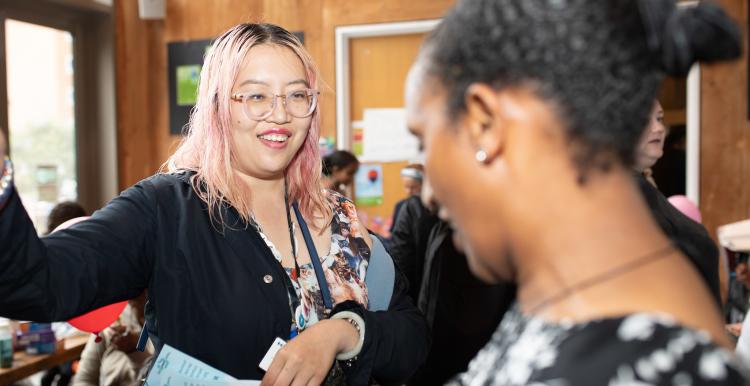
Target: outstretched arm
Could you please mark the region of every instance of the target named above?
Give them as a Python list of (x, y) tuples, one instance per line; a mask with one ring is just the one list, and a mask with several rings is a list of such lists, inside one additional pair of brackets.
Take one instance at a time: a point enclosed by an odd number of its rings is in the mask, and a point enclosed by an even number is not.
[[(65, 320), (102, 306), (135, 297), (147, 286), (152, 267), (151, 248), (155, 233), (155, 195), (151, 183), (145, 181), (127, 190), (87, 220), (43, 238), (39, 237), (13, 186), (0, 201), (0, 299), (0, 316), (24, 320), (44, 321)], [(6, 141), (0, 134), (0, 149), (5, 149)]]

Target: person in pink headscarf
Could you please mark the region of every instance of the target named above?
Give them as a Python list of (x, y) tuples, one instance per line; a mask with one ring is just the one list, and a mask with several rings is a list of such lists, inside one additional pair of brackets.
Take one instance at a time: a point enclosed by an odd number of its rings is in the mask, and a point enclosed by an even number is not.
[(675, 195), (668, 198), (668, 201), (677, 209), (682, 213), (696, 222), (702, 225), (702, 218), (700, 210), (694, 202), (687, 197), (683, 195)]

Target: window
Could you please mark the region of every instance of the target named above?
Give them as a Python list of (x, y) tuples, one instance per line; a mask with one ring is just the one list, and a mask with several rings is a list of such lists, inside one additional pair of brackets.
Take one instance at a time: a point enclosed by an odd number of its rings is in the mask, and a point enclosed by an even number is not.
[(4, 2), (0, 10), (0, 128), (8, 136), (10, 155), (15, 165), (17, 187), (22, 201), (40, 234), (45, 233), (48, 213), (59, 202), (70, 200), (77, 201), (90, 212), (101, 206), (117, 194), (115, 103), (112, 9), (110, 5), (95, 2), (27, 0), (22, 2)]
[(72, 34), (67, 31), (6, 18), (4, 25), (6, 57), (8, 118), (9, 144), (16, 171), (15, 182), (23, 203), (39, 232), (46, 231), (46, 219), (53, 206), (60, 201), (77, 201), (78, 197), (75, 121), (74, 75), (71, 64), (74, 56)]

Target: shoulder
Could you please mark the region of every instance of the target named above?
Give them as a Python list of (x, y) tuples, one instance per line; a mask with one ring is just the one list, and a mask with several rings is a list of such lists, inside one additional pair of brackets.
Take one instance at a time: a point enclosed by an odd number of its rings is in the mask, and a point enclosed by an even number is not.
[(198, 196), (194, 191), (190, 182), (190, 172), (182, 172), (180, 173), (159, 173), (146, 178), (134, 184), (121, 192), (118, 196), (111, 200), (105, 208), (116, 212), (120, 210), (129, 209), (134, 207), (147, 212), (153, 212), (157, 210), (175, 210), (182, 204), (199, 200)]
[(354, 206), (353, 201), (340, 193), (334, 190), (324, 189), (323, 193), (326, 199), (329, 203), (335, 207), (341, 206), (342, 204), (346, 203), (349, 205)]
[(353, 201), (345, 196), (335, 191), (329, 190), (324, 190), (324, 195), (326, 200), (332, 209), (334, 216), (338, 216), (339, 219), (350, 223), (359, 222), (359, 219), (357, 213), (357, 209)]
[(533, 384), (566, 384), (573, 385), (590, 384), (615, 386), (636, 385), (749, 385), (745, 370), (732, 353), (712, 343), (708, 334), (679, 325), (669, 316), (646, 313), (637, 313), (620, 317), (599, 319), (583, 323), (549, 323), (540, 318), (523, 316), (515, 305), (508, 311), (489, 344), (472, 361), (467, 372), (455, 380), (463, 384)]
[(150, 199), (157, 199), (162, 198), (166, 195), (170, 196), (179, 195), (184, 195), (189, 194), (192, 190), (191, 178), (196, 173), (189, 171), (177, 171), (179, 172), (158, 173), (148, 177), (138, 182), (129, 188), (122, 192), (121, 196), (127, 196), (142, 195)]
[(748, 384), (744, 369), (732, 353), (714, 344), (707, 333), (679, 325), (670, 317), (656, 314), (638, 313), (624, 317), (598, 320), (573, 328), (567, 338), (559, 344), (558, 360), (554, 368), (565, 373), (559, 375), (577, 378), (576, 374), (585, 374), (589, 377), (600, 372), (601, 376), (595, 378), (611, 385), (650, 384), (699, 384), (703, 385), (720, 384)]
[(335, 220), (341, 221), (353, 224), (355, 223), (359, 224), (359, 220), (356, 207), (351, 199), (348, 198), (337, 192), (330, 190), (324, 190), (324, 194), (327, 202), (331, 206)]
[(135, 185), (149, 185), (158, 190), (168, 189), (177, 186), (191, 185), (191, 179), (195, 174), (195, 172), (186, 170), (181, 170), (181, 171), (157, 173), (140, 181)]
[(362, 237), (369, 247), (373, 244), (369, 234), (369, 231), (359, 218), (356, 207), (352, 200), (335, 191), (329, 190), (324, 190), (324, 192), (326, 199), (332, 207), (333, 211), (334, 221), (347, 223), (351, 229), (355, 229), (357, 232), (355, 233), (357, 237)]
[(418, 217), (423, 215), (428, 212), (427, 208), (423, 204), (420, 197), (416, 196), (411, 196), (401, 201), (402, 205), (401, 210), (413, 216), (417, 216)]

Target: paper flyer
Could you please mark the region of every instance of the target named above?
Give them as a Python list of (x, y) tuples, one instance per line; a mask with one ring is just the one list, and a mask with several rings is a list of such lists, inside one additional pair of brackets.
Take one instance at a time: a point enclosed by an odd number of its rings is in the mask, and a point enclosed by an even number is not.
[(246, 380), (224, 380), (220, 381), (202, 380), (197, 380), (187, 377), (177, 375), (171, 379), (171, 385), (176, 386), (255, 386), (260, 385), (260, 381)]
[(145, 385), (150, 386), (252, 386), (259, 385), (261, 381), (245, 380), (238, 380), (229, 375), (202, 362), (170, 346), (165, 344), (157, 358), (146, 380)]
[[(405, 108), (368, 108), (363, 110), (363, 118), (362, 122), (363, 132), (360, 136), (360, 141), (362, 145), (360, 162), (388, 162), (412, 160), (420, 158), (419, 140), (407, 129)], [(353, 144), (357, 144), (356, 137)]]

